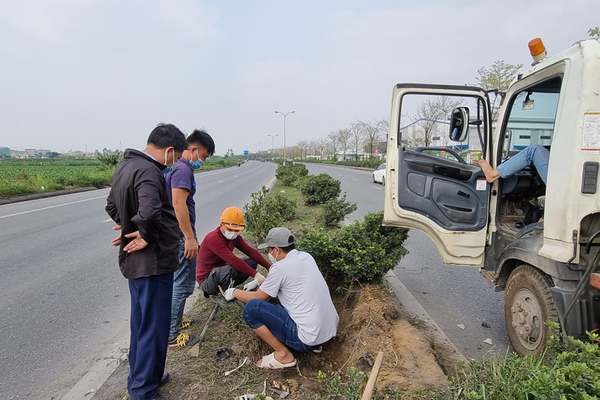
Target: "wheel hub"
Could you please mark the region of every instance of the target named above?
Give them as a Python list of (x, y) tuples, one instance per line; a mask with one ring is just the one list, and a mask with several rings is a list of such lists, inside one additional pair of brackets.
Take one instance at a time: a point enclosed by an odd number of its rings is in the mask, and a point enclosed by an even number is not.
[(519, 340), (523, 346), (532, 351), (538, 347), (542, 338), (543, 326), (543, 315), (541, 307), (534, 294), (526, 288), (522, 288), (515, 296), (511, 307), (512, 319), (512, 326), (517, 334)]

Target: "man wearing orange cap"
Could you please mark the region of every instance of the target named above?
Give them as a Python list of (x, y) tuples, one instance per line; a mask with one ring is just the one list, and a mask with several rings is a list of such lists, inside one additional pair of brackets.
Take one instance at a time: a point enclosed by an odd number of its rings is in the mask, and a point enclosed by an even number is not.
[[(232, 282), (236, 286), (244, 282), (250, 276), (255, 280), (246, 286), (255, 287), (264, 281), (265, 277), (256, 270), (258, 264), (270, 269), (271, 263), (262, 256), (259, 251), (254, 248), (242, 238), (241, 233), (245, 227), (243, 211), (236, 207), (228, 207), (222, 212), (219, 226), (205, 236), (200, 246), (196, 261), (196, 280), (206, 297), (220, 293), (219, 286), (225, 291)], [(241, 258), (234, 254), (233, 249), (237, 249), (250, 258), (247, 259)]]

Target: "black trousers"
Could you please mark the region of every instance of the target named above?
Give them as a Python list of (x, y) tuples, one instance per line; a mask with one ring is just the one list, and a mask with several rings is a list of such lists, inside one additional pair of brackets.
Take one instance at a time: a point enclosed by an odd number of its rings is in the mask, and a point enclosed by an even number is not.
[(143, 400), (150, 399), (156, 395), (164, 370), (167, 352), (171, 313), (171, 308), (173, 281), (173, 273), (128, 280), (131, 297), (130, 337), (128, 390), (131, 400)]
[[(220, 294), (219, 285), (225, 292), (233, 279), (233, 286), (237, 286), (246, 281), (249, 276), (239, 271), (228, 265), (214, 268), (209, 275), (200, 285), (201, 290), (204, 292), (205, 297)], [(251, 259), (244, 259), (245, 262), (255, 270), (257, 267), (257, 262)]]

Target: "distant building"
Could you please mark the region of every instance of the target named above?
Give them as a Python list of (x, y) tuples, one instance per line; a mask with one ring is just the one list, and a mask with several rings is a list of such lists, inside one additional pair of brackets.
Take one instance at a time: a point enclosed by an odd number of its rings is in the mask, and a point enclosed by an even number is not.
[(31, 148), (23, 150), (24, 151), (19, 150), (15, 150), (7, 148), (0, 148), (1, 149), (8, 149), (7, 156), (13, 158), (19, 159), (36, 158), (50, 158), (58, 156), (59, 154), (50, 150), (44, 149), (35, 149)]
[(6, 157), (10, 157), (11, 151), (11, 149), (7, 147), (0, 147), (0, 158)]
[(45, 158), (49, 157), (50, 153), (53, 153), (49, 150), (43, 149), (25, 149), (25, 153), (28, 158)]
[(27, 158), (26, 152), (25, 151), (13, 150), (11, 149), (10, 153), (10, 157), (13, 158), (22, 159)]

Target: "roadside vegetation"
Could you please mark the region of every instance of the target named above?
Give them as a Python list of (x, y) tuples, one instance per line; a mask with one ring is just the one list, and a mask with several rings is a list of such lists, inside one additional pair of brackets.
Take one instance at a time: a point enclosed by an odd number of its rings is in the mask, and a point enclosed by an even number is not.
[[(561, 342), (556, 334), (551, 338), (547, 351), (539, 357), (521, 357), (511, 353), (498, 357), (492, 357), (470, 362), (459, 369), (457, 374), (450, 380), (450, 393), (454, 399), (479, 400), (491, 399), (498, 400), (540, 400), (544, 399), (571, 400), (591, 400), (600, 398), (600, 336), (595, 333), (589, 333), (586, 341), (567, 337)], [(554, 330), (558, 333), (558, 325), (553, 325)]]
[(106, 167), (97, 159), (80, 159), (58, 158), (56, 159), (48, 159), (0, 160), (0, 197), (9, 197), (33, 193), (46, 192), (78, 187), (101, 187), (109, 183), (114, 169)]
[[(37, 159), (0, 159), (0, 198), (9, 198), (15, 196), (37, 193), (49, 192), (73, 188), (92, 187), (100, 188), (109, 185), (115, 169), (122, 156), (120, 151), (105, 150), (97, 153), (95, 158), (89, 158), (81, 159), (65, 157)], [(204, 171), (234, 166), (243, 161), (241, 157), (227, 157), (215, 156), (208, 159), (201, 171)]]
[(376, 169), (380, 165), (386, 161), (382, 159), (377, 157), (372, 157), (361, 160), (340, 160), (332, 159), (328, 160), (306, 159), (302, 161), (313, 163), (318, 163), (334, 165), (356, 167), (363, 168)]
[[(220, 308), (197, 350), (182, 349), (169, 352), (168, 367), (173, 381), (161, 390), (166, 399), (231, 399), (246, 394), (259, 395), (255, 398), (278, 398), (282, 391), (289, 393), (285, 398), (289, 400), (346, 399), (359, 399), (377, 352), (386, 353), (378, 381), (378, 400), (390, 398), (425, 399), (420, 393), (434, 393), (447, 387), (448, 381), (425, 333), (411, 323), (382, 281), (383, 274), (394, 266), (406, 252), (402, 245), (407, 236), (404, 230), (388, 230), (380, 228), (382, 213), (370, 214), (358, 222), (340, 224), (355, 208), (339, 191), (340, 183), (334, 179), (308, 175), (304, 166), (287, 166), (278, 168), (278, 181), (270, 191), (262, 190), (254, 194), (246, 207), (247, 229), (243, 236), (255, 242), (260, 241), (273, 226), (286, 225), (296, 234), (299, 249), (313, 252), (329, 284), (340, 320), (337, 338), (324, 346), (322, 354), (298, 354), (298, 368), (281, 371), (260, 370), (252, 362), (270, 351), (243, 322), (241, 305), (232, 303)], [(197, 335), (214, 305), (210, 299), (201, 298), (188, 316), (200, 322), (190, 327), (190, 334)], [(338, 225), (326, 223), (324, 216), (330, 201), (339, 201), (347, 205)], [(249, 360), (246, 365), (233, 374), (225, 377), (224, 372), (237, 367), (247, 356)], [(216, 358), (223, 348), (231, 350), (229, 359), (220, 361)], [(315, 179), (327, 186), (317, 192), (313, 185)], [(368, 255), (375, 247), (378, 263)], [(325, 260), (326, 256), (320, 247), (333, 258)], [(309, 202), (305, 193), (314, 197)]]

